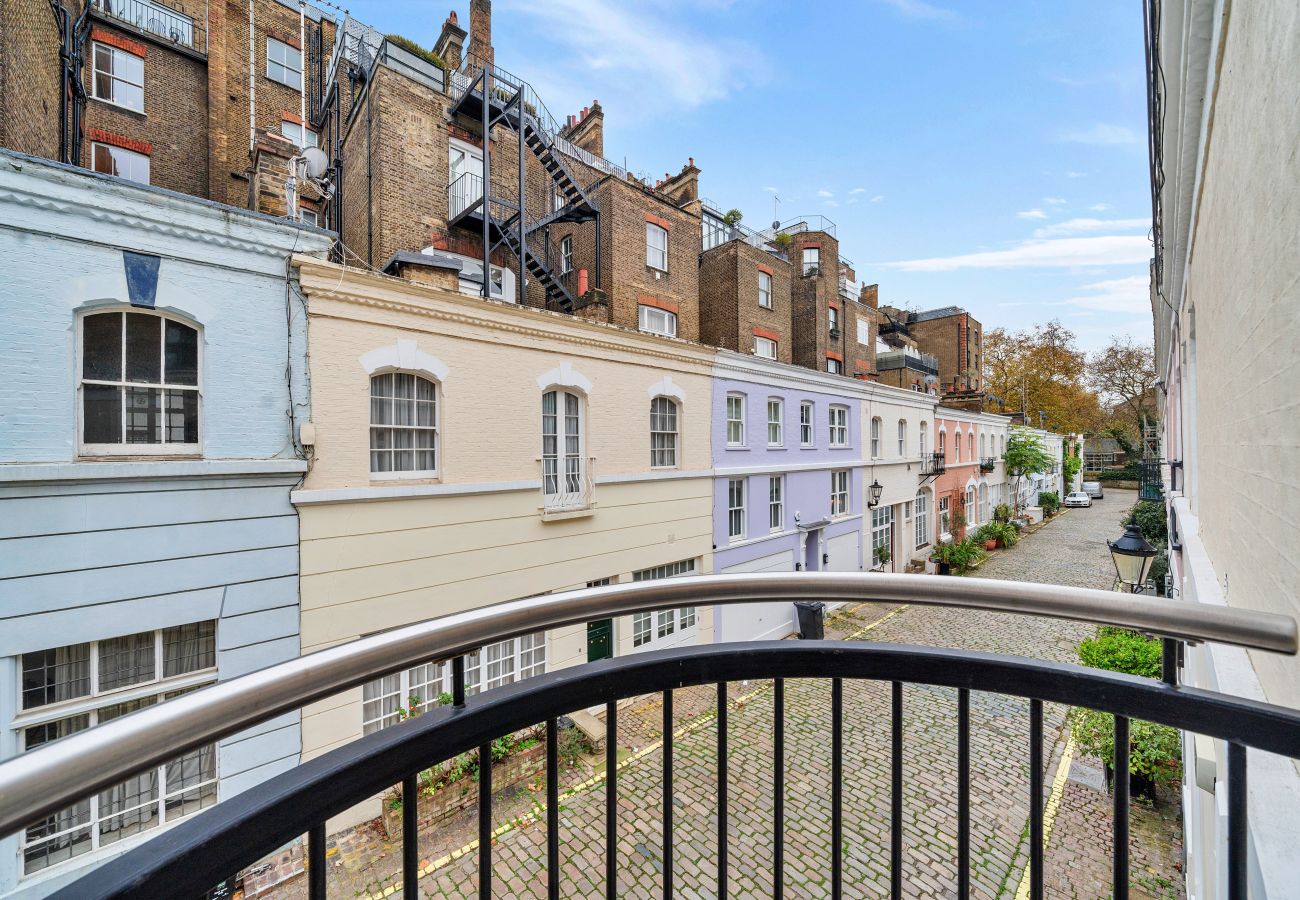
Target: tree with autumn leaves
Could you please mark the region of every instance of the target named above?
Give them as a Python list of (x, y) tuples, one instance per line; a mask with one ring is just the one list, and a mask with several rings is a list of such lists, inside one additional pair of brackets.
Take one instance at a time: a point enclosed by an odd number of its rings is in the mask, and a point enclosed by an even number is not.
[(1090, 381), (1087, 355), (1076, 347), (1076, 335), (1058, 321), (1054, 320), (1022, 331), (997, 328), (984, 333), (984, 348), (986, 390), (995, 400), (990, 409), (1006, 413), (1024, 411), (1028, 425), (1037, 426), (1041, 423), (1057, 433), (1094, 432), (1103, 426), (1106, 416)]

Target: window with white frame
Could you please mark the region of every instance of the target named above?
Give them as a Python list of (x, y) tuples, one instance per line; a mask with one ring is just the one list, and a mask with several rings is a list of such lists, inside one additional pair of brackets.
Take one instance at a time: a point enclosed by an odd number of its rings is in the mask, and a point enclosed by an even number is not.
[[(633, 647), (640, 647), (695, 627), (697, 623), (697, 611), (694, 606), (680, 609), (637, 613), (633, 615)], [(695, 559), (687, 559), (634, 572), (631, 580), (635, 582), (686, 576), (696, 574)]]
[(946, 432), (941, 428), (938, 434), (938, 438), (937, 451), (942, 457), (946, 458)]
[(918, 491), (914, 503), (914, 518), (915, 538), (914, 542), (915, 548), (919, 549), (929, 544), (930, 540), (929, 529), (929, 501), (928, 494), (924, 491)]
[(805, 276), (819, 274), (820, 270), (820, 248), (816, 247), (804, 247), (802, 250), (802, 274)]
[(919, 453), (923, 456), (927, 453), (928, 447), (928, 423), (923, 420), (919, 423)]
[(778, 398), (770, 398), (767, 403), (767, 442), (769, 447), (776, 447), (783, 446), (784, 441), (783, 428), (783, 401)]
[(411, 373), (389, 372), (372, 376), (370, 386), (370, 469), (372, 476), (429, 478), (437, 476), (438, 433), (437, 384), (431, 380)]
[(954, 449), (954, 459), (956, 463), (960, 463), (962, 460), (962, 436), (960, 432), (955, 432), (953, 441)]
[(678, 408), (676, 402), (666, 397), (656, 397), (652, 399), (650, 413), (651, 447), (652, 454), (651, 465), (655, 468), (671, 468), (677, 466), (678, 426)]
[(880, 458), (881, 454), (881, 433), (882, 423), (880, 417), (872, 417), (870, 427), (870, 452), (871, 458)]
[(302, 85), (302, 55), (300, 50), (284, 42), (268, 37), (266, 41), (267, 77), (296, 90), (300, 90)]
[(103, 143), (94, 142), (91, 148), (92, 152), (91, 167), (93, 171), (142, 184), (150, 184), (150, 159), (148, 155), (124, 148)]
[(726, 398), (726, 437), (727, 445), (733, 447), (745, 446), (745, 426), (744, 421), (745, 403), (743, 395), (735, 394), (729, 394)]
[(744, 478), (728, 480), (728, 536), (730, 540), (742, 539), (745, 535), (745, 529), (746, 515), (745, 504), (746, 482)]
[(831, 473), (831, 516), (835, 517), (848, 515), (850, 507), (849, 502), (849, 470), (835, 470)]
[(545, 632), (538, 632), (489, 645), (465, 656), (466, 694), (471, 695), (545, 673), (547, 664)]
[(760, 307), (771, 309), (773, 306), (772, 291), (772, 275), (766, 272), (758, 271), (758, 303)]
[(583, 491), (584, 473), (583, 447), (584, 443), (584, 422), (582, 398), (574, 392), (553, 389), (542, 395), (542, 470), (543, 492), (546, 497), (581, 496)]
[(967, 434), (968, 458), (971, 461), (975, 461), (975, 436), (973, 431)]
[(979, 439), (980, 441), (980, 457), (983, 458), (987, 456), (986, 437), (982, 432)]
[(900, 419), (897, 424), (898, 456), (903, 457), (907, 456), (906, 437), (906, 420)]
[(777, 359), (777, 342), (768, 338), (759, 336), (755, 336), (755, 355), (770, 359)]
[(802, 447), (812, 447), (814, 443), (814, 404), (810, 401), (802, 401), (800, 407), (800, 442)]
[(668, 230), (652, 222), (646, 222), (646, 265), (659, 271), (668, 272)]
[(829, 357), (827, 359), (827, 372), (831, 374), (843, 374), (843, 363), (839, 360)]
[(317, 211), (305, 206), (301, 206), (299, 212), (299, 220), (305, 224), (315, 226), (319, 226), (319, 215)]
[(828, 308), (828, 323), (829, 329), (832, 334), (838, 332), (839, 326), (839, 311), (836, 307), (832, 306)]
[(1000, 437), (1000, 449), (1001, 455), (1005, 460), (1006, 446), (1006, 439), (1005, 435)]
[(200, 401), (198, 332), (194, 327), (158, 314), (131, 311), (98, 313), (81, 318), (81, 452), (93, 455), (166, 452), (193, 453), (198, 452)]
[(849, 445), (848, 432), (848, 420), (849, 412), (847, 407), (835, 405), (828, 408), (829, 446), (834, 447), (845, 447)]
[(965, 491), (964, 498), (964, 512), (969, 524), (974, 525), (979, 523), (978, 512), (975, 490), (973, 486), (968, 485)]
[(938, 507), (939, 511), (939, 529), (942, 534), (947, 534), (951, 532), (950, 500), (948, 496), (944, 496), (939, 499)]
[(979, 487), (978, 491), (979, 505), (979, 522), (986, 522), (990, 520), (989, 511), (989, 490), (988, 485), (982, 483)]
[(778, 532), (784, 530), (783, 481), (783, 475), (769, 476), (769, 528), (771, 532)]
[(560, 245), (561, 267), (561, 274), (566, 274), (572, 271), (573, 267), (572, 252), (572, 235), (566, 235), (561, 240)]
[[(56, 740), (216, 681), (216, 622), (206, 621), (21, 654), (20, 740), (23, 751), (34, 750)], [(217, 802), (217, 761), (215, 744), (208, 744), (132, 777), (28, 826), (22, 837), (23, 873), (32, 874), (178, 819)]]
[(318, 133), (296, 122), (284, 119), (281, 124), (281, 134), (291, 141), (298, 148), (317, 147), (319, 143), (319, 137)]
[(893, 519), (892, 506), (881, 505), (872, 509), (872, 521), (871, 544), (872, 548), (871, 563), (873, 567), (879, 563), (882, 550), (892, 553)]
[(871, 341), (869, 331), (869, 325), (865, 319), (858, 319), (856, 324), (857, 336), (857, 342), (861, 345), (870, 345)]
[(94, 42), (93, 47), (93, 69), (92, 88), (94, 97), (139, 113), (144, 113), (143, 83), (144, 79), (144, 58), (109, 44)]
[(673, 312), (646, 305), (639, 305), (639, 326), (641, 331), (666, 336), (675, 337), (677, 333), (677, 315)]

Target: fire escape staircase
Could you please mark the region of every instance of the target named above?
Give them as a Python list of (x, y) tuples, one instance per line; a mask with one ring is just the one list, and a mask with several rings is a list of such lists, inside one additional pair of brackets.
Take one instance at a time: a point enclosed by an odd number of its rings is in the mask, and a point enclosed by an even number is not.
[(543, 288), (548, 307), (571, 313), (580, 304), (573, 272), (562, 272), (553, 262), (549, 230), (552, 224), (588, 222), (598, 217), (598, 210), (565, 163), (557, 142), (558, 128), (528, 84), (500, 68), (468, 58), (464, 69), (452, 74), (451, 83), (454, 100), (450, 115), (461, 115), (481, 124), (484, 135), (500, 124), (520, 136), (519, 174), (525, 176), (524, 147), (530, 152), (553, 181), (552, 210), (531, 219), (527, 215), (526, 181), (490, 175), (493, 164), (489, 142), (485, 142), (483, 175), (471, 180), (468, 172), (456, 181), (477, 180), (478, 188), (471, 183), (460, 187), (471, 199), (460, 208), (453, 198), (448, 221), (449, 227), (461, 227), (485, 236), (484, 247), (485, 292), (491, 291), (487, 284), (491, 253), (503, 246), (520, 261), (528, 276)]

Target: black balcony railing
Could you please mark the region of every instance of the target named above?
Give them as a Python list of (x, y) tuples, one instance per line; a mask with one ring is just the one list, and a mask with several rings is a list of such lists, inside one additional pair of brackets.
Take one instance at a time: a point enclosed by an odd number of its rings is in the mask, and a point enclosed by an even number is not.
[(997, 458), (990, 456), (980, 457), (980, 468), (982, 472), (991, 472), (995, 469), (997, 462)]
[[(882, 574), (789, 574), (706, 576), (627, 584), (517, 601), (388, 632), (224, 682), (80, 733), (0, 766), (0, 835), (57, 811), (79, 796), (106, 788), (131, 772), (430, 657), (453, 659), (454, 702), (333, 750), (194, 816), (64, 888), (64, 897), (198, 897), (245, 867), (306, 834), (308, 897), (326, 897), (326, 821), (399, 782), (407, 798), (419, 796), (418, 774), (440, 760), (475, 751), (490, 761), (493, 740), (543, 720), (546, 734), (546, 895), (560, 897), (561, 867), (558, 729), (560, 716), (599, 705), (606, 711), (606, 794), (603, 873), (610, 897), (619, 883), (618, 743), (619, 701), (648, 693), (662, 696), (661, 790), (641, 801), (657, 805), (662, 819), (662, 892), (674, 896), (677, 803), (673, 783), (673, 691), (715, 684), (718, 700), (716, 825), (719, 851), (706, 865), (719, 897), (730, 896), (729, 821), (736, 801), (728, 800), (727, 697), (730, 682), (771, 679), (773, 683), (771, 848), (774, 884), (780, 885), (785, 856), (785, 680), (823, 679), (830, 702), (830, 770), (822, 789), (830, 798), (827, 876), (832, 898), (844, 892), (844, 707), (845, 681), (887, 683), (890, 696), (890, 837), (887, 851), (894, 897), (904, 895), (904, 700), (910, 686), (956, 688), (957, 760), (955, 865), (958, 897), (970, 895), (972, 817), (985, 814), (971, 805), (971, 692), (989, 692), (1028, 699), (1030, 896), (1042, 896), (1044, 877), (1044, 702), (1099, 710), (1115, 718), (1115, 771), (1128, 771), (1130, 720), (1157, 723), (1227, 741), (1227, 897), (1245, 900), (1247, 877), (1247, 747), (1300, 759), (1300, 711), (1176, 684), (1180, 640), (1214, 641), (1295, 654), (1296, 622), (1286, 617), (1147, 598), (1135, 606), (1131, 595), (1045, 585)], [(1013, 656), (918, 646), (832, 641), (739, 642), (629, 655), (547, 674), (466, 698), (462, 652), (521, 633), (653, 609), (814, 597), (836, 600), (889, 600), (1070, 618), (1155, 632), (1165, 637), (1165, 681)], [(490, 898), (493, 890), (492, 765), (480, 765), (477, 895)], [(1113, 799), (1114, 897), (1126, 897), (1129, 880), (1129, 785), (1118, 777)], [(418, 841), (402, 841), (402, 897), (420, 897)], [(403, 836), (417, 835), (417, 803), (403, 803)]]
[(192, 18), (152, 0), (92, 0), (94, 9), (140, 30), (194, 50), (206, 52), (206, 33), (202, 27), (197, 28)]
[(1164, 498), (1164, 486), (1162, 474), (1163, 459), (1142, 459), (1139, 464), (1139, 477), (1138, 481), (1139, 499), (1160, 501)]
[(942, 474), (946, 471), (946, 460), (944, 451), (922, 453), (920, 474), (924, 477), (935, 476)]

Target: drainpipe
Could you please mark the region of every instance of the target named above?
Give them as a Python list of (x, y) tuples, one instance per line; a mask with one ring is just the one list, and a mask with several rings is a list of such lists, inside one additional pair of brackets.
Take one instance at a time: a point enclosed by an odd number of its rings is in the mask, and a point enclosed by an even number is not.
[(255, 85), (256, 49), (254, 18), (254, 0), (249, 0), (248, 9), (249, 55), (249, 70), (248, 74), (249, 92), (249, 146), (250, 156), (254, 152), (256, 145)]
[(68, 125), (67, 118), (68, 110), (67, 103), (68, 99), (70, 58), (69, 45), (69, 13), (59, 0), (50, 0), (51, 11), (55, 19), (58, 30), (60, 43), (59, 52), (59, 162), (68, 162)]
[(90, 28), (89, 15), (91, 4), (87, 3), (86, 7), (78, 18), (71, 34), (70, 65), (72, 96), (72, 125), (69, 137), (69, 162), (77, 166), (81, 166), (82, 124), (82, 117), (86, 99), (86, 94), (82, 78), (84, 59), (82, 49), (88, 38)]

